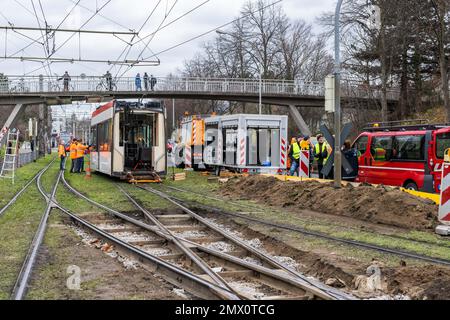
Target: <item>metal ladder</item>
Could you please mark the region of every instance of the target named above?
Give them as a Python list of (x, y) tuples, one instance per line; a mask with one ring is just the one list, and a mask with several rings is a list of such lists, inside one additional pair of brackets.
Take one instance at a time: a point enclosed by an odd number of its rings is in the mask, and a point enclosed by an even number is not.
[(5, 178), (12, 179), (12, 184), (14, 184), (16, 164), (17, 158), (18, 153), (19, 131), (15, 129), (11, 129), (13, 130), (8, 130), (7, 135), (7, 139), (5, 153), (3, 161), (2, 168), (0, 174), (0, 178)]

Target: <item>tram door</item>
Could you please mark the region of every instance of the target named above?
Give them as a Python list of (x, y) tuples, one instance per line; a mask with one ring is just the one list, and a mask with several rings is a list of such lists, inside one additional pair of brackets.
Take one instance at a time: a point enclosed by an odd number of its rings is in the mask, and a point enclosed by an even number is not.
[(129, 114), (126, 116), (121, 113), (121, 137), (120, 141), (122, 142), (124, 149), (124, 170), (135, 171), (149, 171), (153, 170), (152, 155), (152, 149), (154, 145), (156, 122), (156, 118), (154, 114)]

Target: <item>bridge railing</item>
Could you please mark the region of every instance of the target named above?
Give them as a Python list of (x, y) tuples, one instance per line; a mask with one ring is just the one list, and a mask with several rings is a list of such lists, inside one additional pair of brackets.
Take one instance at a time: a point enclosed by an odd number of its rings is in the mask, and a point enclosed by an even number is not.
[[(247, 94), (251, 95), (258, 94), (261, 89), (263, 95), (291, 95), (321, 97), (325, 95), (324, 82), (310, 82), (299, 80), (279, 80), (263, 79), (260, 83), (259, 79), (236, 79), (190, 78), (174, 77), (172, 78), (157, 78), (153, 90), (180, 93)], [(36, 76), (9, 76), (0, 78), (0, 95), (10, 94), (43, 93), (61, 92), (65, 91), (63, 78)], [(135, 77), (126, 77), (113, 80), (112, 85), (110, 89), (105, 78), (96, 76), (85, 76), (83, 77), (71, 77), (66, 91), (87, 93), (115, 91), (122, 92), (132, 92), (138, 89)], [(370, 99), (379, 99), (383, 96), (380, 87), (370, 87), (361, 83), (343, 80), (341, 84), (342, 96)], [(398, 100), (399, 95), (398, 90), (387, 90), (388, 100)], [(143, 91), (153, 89), (149, 80), (147, 87), (141, 76), (141, 87)]]

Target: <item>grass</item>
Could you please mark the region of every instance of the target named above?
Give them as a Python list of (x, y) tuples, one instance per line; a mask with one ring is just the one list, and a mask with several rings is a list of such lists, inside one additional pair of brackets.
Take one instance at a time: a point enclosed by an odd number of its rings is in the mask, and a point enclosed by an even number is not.
[(52, 160), (54, 156), (48, 155), (40, 159), (16, 170), (15, 183), (13, 185), (10, 179), (0, 179), (0, 208), (7, 204), (19, 190), (25, 186), (27, 182), (31, 179)]
[[(0, 283), (0, 299), (9, 299), (13, 287), (30, 245), (46, 207), (46, 203), (37, 189), (36, 184), (32, 184), (26, 192), (5, 212), (4, 216), (0, 218), (0, 268), (1, 272)], [(44, 159), (41, 159), (37, 162), (24, 167), (20, 175), (23, 182), (27, 181), (26, 177), (30, 178), (51, 160), (49, 156)], [(43, 183), (51, 183), (55, 177), (48, 174), (42, 177)], [(4, 180), (0, 180), (2, 183), (2, 188), (5, 188)], [(52, 167), (59, 166), (56, 162)]]
[[(44, 245), (48, 254), (44, 263), (38, 269), (38, 276), (34, 276), (28, 293), (26, 298), (33, 300), (77, 299), (81, 299), (85, 298), (85, 291), (81, 290), (67, 290), (65, 280), (71, 275), (67, 273), (67, 267), (76, 263), (71, 256), (73, 256), (72, 248), (65, 243), (69, 242), (78, 244), (79, 240), (73, 232), (61, 227), (48, 227), (44, 239)], [(49, 226), (61, 225), (63, 219), (59, 210), (53, 210), (49, 220)], [(83, 283), (81, 289), (86, 289)]]

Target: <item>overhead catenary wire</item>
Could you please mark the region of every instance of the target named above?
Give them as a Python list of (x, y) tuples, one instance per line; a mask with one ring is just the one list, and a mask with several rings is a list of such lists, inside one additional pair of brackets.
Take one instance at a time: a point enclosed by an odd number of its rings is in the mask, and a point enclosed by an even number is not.
[[(125, 56), (123, 60), (126, 60), (134, 44), (133, 42), (136, 37), (134, 35), (130, 41), (130, 44), (127, 45), (119, 56), (117, 60), (120, 60), (125, 53)], [(139, 34), (145, 26), (159, 6), (162, 1), (163, 0), (158, 0), (157, 4), (154, 6), (144, 23), (142, 24), (137, 33), (139, 36)], [(117, 78), (117, 76), (120, 72), (121, 71), (123, 66), (120, 66), (114, 77), (115, 78)], [(112, 70), (112, 66), (109, 70), (110, 71)]]
[[(178, 0), (175, 0), (168, 12), (166, 11), (164, 19), (162, 21), (155, 32), (154, 31), (153, 35), (147, 42), (137, 58), (138, 61), (142, 56), (146, 49), (148, 49), (148, 47), (150, 43), (153, 39), (154, 37), (163, 25), (167, 18), (170, 14), (178, 2)], [(128, 67), (126, 71), (125, 71), (119, 76), (121, 77), (131, 69), (134, 65), (133, 63), (132, 65)], [(157, 56), (156, 57), (158, 60)]]
[[(44, 33), (42, 29), (41, 28), (41, 24), (40, 23), (38, 14), (35, 7), (34, 2), (33, 0), (30, 0), (33, 10), (39, 28), (41, 29), (40, 31), (42, 38), (45, 39), (45, 43), (44, 41), (42, 45), (43, 46), (44, 54), (47, 58), (48, 57), (50, 53), (49, 54), (48, 40), (48, 36), (44, 35)], [(52, 74), (50, 65), (47, 65), (46, 69), (45, 67), (44, 69), (48, 76), (49, 76)], [(47, 22), (44, 15), (44, 19), (46, 27), (47, 27)], [(42, 7), (41, 5), (41, 9), (42, 11)], [(47, 69), (48, 67), (48, 71)]]
[[(162, 26), (156, 30), (145, 36), (141, 38), (133, 44), (135, 45), (139, 43), (144, 41), (150, 37), (152, 37), (158, 32), (166, 28), (180, 20), (195, 11), (199, 9), (206, 4), (212, 0), (207, 0), (197, 5), (181, 15)], [(155, 56), (158, 58), (157, 54)], [(150, 49), (149, 47), (150, 51), (153, 51)]]
[[(35, 43), (39, 43), (40, 45), (39, 41), (43, 39), (42, 35), (41, 37), (37, 39), (33, 39), (33, 42), (27, 45), (21, 49), (10, 55), (11, 57), (29, 48), (29, 47)], [(55, 30), (56, 32), (67, 19), (76, 7), (78, 5), (76, 4), (66, 15), (56, 28)], [(82, 1), (80, 0), (78, 0), (78, 3)]]
[(256, 13), (270, 7), (275, 5), (283, 1), (284, 0), (278, 0), (263, 7), (259, 8), (258, 9), (240, 17), (229, 22), (221, 25), (201, 34), (189, 39), (158, 52), (155, 54), (144, 59), (145, 60), (155, 57), (179, 47), (183, 45), (196, 40), (227, 26), (233, 23), (246, 18), (252, 14)]

